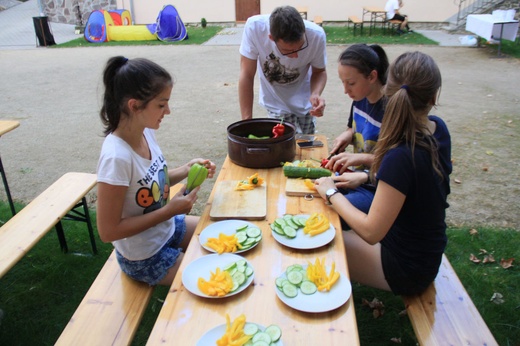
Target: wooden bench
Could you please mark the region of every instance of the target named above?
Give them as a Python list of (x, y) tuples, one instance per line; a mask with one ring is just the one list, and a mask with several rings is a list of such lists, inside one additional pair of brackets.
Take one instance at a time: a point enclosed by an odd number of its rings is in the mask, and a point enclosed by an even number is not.
[(71, 172), (65, 174), (32, 201), (0, 228), (0, 278), (21, 259), (52, 227), (56, 226), (61, 248), (64, 252), (68, 251), (61, 220), (71, 220), (87, 222), (93, 253), (97, 251), (87, 203), (85, 196), (96, 184), (96, 175), (87, 173), (75, 173)]
[(323, 21), (322, 16), (315, 16), (313, 22), (318, 25), (321, 26), (323, 25)]
[(154, 287), (134, 280), (130, 278), (120, 270), (114, 250), (103, 267), (57, 341), (54, 345), (128, 345), (132, 340), (138, 327), (150, 300)]
[(363, 32), (363, 21), (356, 16), (353, 15), (348, 17), (347, 26), (348, 28), (350, 23), (354, 23), (353, 24), (354, 37), (356, 34), (356, 30), (359, 26), (361, 35)]
[(421, 346), (440, 345), (498, 345), (494, 338), (456, 274), (447, 257), (444, 255), (437, 277), (432, 285), (421, 295), (403, 297), (407, 313), (411, 321), (417, 340)]
[[(114, 250), (96, 278), (65, 328), (55, 345), (126, 345), (130, 344), (141, 321), (153, 293), (154, 287), (132, 279), (122, 272), (118, 264)], [(177, 193), (183, 185), (178, 183), (170, 188), (170, 197)]]
[(386, 21), (387, 26), (391, 33), (397, 33), (400, 28), (402, 21), (397, 20), (393, 19), (395, 20), (390, 20)]

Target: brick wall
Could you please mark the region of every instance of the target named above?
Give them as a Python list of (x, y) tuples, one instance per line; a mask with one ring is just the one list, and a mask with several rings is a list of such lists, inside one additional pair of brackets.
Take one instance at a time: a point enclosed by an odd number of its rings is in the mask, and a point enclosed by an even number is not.
[(44, 11), (45, 15), (49, 17), (49, 21), (54, 22), (78, 25), (85, 25), (91, 12), (94, 10), (98, 10), (102, 9), (107, 10), (112, 10), (116, 9), (116, 0), (40, 0)]

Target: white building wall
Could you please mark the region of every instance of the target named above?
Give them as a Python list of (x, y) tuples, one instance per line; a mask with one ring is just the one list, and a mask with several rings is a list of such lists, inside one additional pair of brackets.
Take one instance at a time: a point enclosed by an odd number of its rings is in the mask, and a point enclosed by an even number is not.
[[(235, 0), (117, 0), (118, 8), (130, 10), (135, 24), (147, 24), (155, 22), (158, 14), (164, 5), (170, 4), (176, 7), (184, 23), (200, 23), (201, 18), (205, 18), (210, 23), (235, 23)], [(385, 0), (289, 0), (282, 2), (278, 0), (259, 0), (261, 14), (268, 14), (276, 7), (282, 5), (291, 5), (295, 7), (308, 7), (308, 17), (311, 21), (316, 15), (320, 15), (325, 22), (333, 21), (345, 22), (350, 15), (355, 15), (361, 18), (363, 6), (374, 6), (384, 8)], [(401, 12), (408, 15), (411, 22), (449, 22), (457, 14), (458, 6), (454, 0), (404, 0), (404, 6)]]

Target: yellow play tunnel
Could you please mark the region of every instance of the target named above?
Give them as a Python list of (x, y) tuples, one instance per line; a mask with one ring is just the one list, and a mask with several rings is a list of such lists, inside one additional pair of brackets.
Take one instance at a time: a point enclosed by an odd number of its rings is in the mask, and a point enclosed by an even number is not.
[(107, 26), (107, 35), (108, 41), (144, 41), (157, 40), (157, 36), (154, 34), (152, 34), (146, 25), (125, 25), (121, 26)]

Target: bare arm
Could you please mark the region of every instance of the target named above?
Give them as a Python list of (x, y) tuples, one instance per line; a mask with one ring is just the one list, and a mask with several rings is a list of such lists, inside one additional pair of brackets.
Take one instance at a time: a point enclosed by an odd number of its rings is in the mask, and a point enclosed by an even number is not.
[(333, 143), (333, 147), (331, 151), (331, 153), (338, 154), (344, 152), (348, 145), (352, 144), (353, 134), (353, 130), (352, 128), (348, 128), (343, 132), (335, 139)]
[(97, 224), (100, 237), (103, 242), (109, 242), (129, 237), (140, 233), (154, 226), (171, 218), (172, 216), (189, 212), (196, 200), (199, 188), (195, 189), (185, 196), (182, 195), (184, 189), (177, 194), (167, 205), (152, 212), (136, 216), (126, 218), (122, 218), (122, 214), (126, 191), (129, 187), (112, 185), (104, 183), (98, 183), (97, 218)]
[(254, 86), (254, 78), (256, 73), (257, 67), (257, 61), (241, 56), (240, 64), (239, 85), (238, 84), (239, 92), (239, 100), (241, 116), (243, 120), (250, 119), (253, 117)]
[[(349, 225), (358, 235), (368, 243), (373, 245), (381, 241), (390, 229), (397, 217), (404, 204), (406, 196), (399, 191), (383, 181), (379, 181), (374, 198), (368, 214), (366, 214), (356, 208), (341, 194), (336, 194), (330, 199), (334, 209)], [(335, 184), (331, 178), (321, 178), (315, 181), (317, 190), (324, 199), (325, 193), (329, 188), (335, 188)]]
[(309, 114), (319, 117), (323, 116), (324, 111), (325, 107), (325, 100), (321, 96), (326, 84), (327, 80), (327, 74), (326, 69), (321, 69), (312, 67), (312, 71), (310, 83), (310, 91), (311, 89), (310, 101), (313, 107)]

